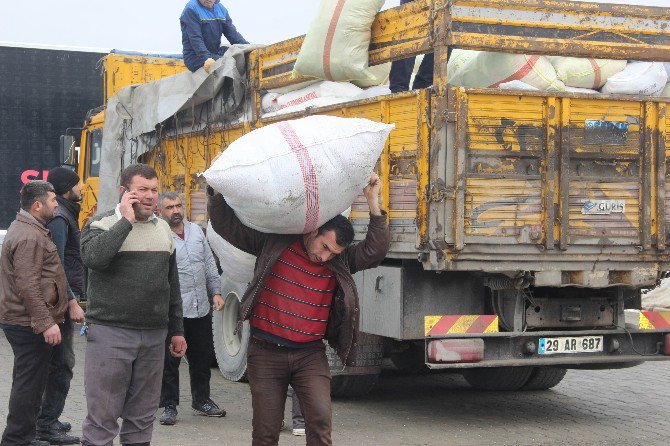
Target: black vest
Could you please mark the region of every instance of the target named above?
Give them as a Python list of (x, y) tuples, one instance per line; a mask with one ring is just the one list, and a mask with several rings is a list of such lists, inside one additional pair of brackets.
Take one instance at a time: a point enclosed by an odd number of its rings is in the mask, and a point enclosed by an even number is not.
[(78, 224), (78, 220), (80, 208), (79, 204), (57, 195), (59, 206), (56, 211), (56, 216), (60, 216), (66, 220), (68, 227), (68, 232), (67, 239), (64, 251), (64, 267), (68, 283), (73, 292), (77, 296), (83, 296), (85, 293), (85, 267), (82, 260), (80, 250), (80, 236), (81, 232)]

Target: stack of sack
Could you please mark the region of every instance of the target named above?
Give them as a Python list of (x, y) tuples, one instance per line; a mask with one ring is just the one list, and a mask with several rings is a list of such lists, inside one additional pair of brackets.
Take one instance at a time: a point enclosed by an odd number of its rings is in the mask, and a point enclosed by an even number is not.
[(595, 94), (599, 93), (650, 96), (670, 96), (670, 63), (649, 62), (553, 56), (525, 55), (455, 49), (451, 54), (447, 67), (449, 83), (456, 86), (526, 90), (564, 91)]

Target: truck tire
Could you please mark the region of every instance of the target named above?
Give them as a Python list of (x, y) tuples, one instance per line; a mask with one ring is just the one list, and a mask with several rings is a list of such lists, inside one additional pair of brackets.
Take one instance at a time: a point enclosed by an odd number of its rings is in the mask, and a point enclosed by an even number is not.
[(369, 393), (376, 384), (379, 374), (367, 374), (365, 375), (337, 375), (332, 377), (331, 386), (331, 395), (334, 397), (339, 397), (343, 398), (352, 397), (363, 396)]
[(383, 343), (381, 337), (360, 332), (358, 342), (358, 353), (353, 366), (344, 366), (336, 352), (328, 346), (326, 352), (332, 377), (331, 384), (331, 396), (336, 397), (350, 397), (363, 396), (370, 392), (376, 383), (381, 370), (381, 366), (383, 358)]
[(221, 280), (224, 305), (222, 311), (213, 311), (213, 335), (215, 355), (222, 375), (230, 381), (246, 381), (247, 365), (247, 349), (250, 333), (248, 321), (244, 321), (242, 333), (234, 333), (238, 318), (240, 301), (247, 287), (247, 284), (238, 283), (222, 276)]
[(520, 367), (502, 367), (482, 368), (466, 369), (461, 372), (466, 381), (474, 388), (482, 390), (503, 391), (514, 391), (522, 388), (530, 378), (534, 368), (529, 366), (524, 366)]
[(547, 390), (554, 387), (561, 382), (567, 372), (567, 368), (540, 366), (535, 368), (527, 382), (523, 385), (522, 390)]
[(409, 374), (418, 374), (427, 372), (429, 370), (425, 363), (425, 353), (422, 345), (411, 343), (406, 350), (400, 351), (394, 351), (389, 354), (389, 357), (396, 368), (401, 372)]

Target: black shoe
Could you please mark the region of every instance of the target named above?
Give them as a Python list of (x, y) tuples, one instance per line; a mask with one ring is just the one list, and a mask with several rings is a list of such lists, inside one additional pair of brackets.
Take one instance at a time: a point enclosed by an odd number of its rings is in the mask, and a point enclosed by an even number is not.
[(160, 424), (165, 425), (174, 425), (177, 420), (177, 415), (178, 413), (175, 405), (169, 405), (165, 407), (164, 411), (159, 420)]
[(52, 428), (63, 432), (67, 432), (71, 431), (72, 427), (71, 423), (67, 422), (61, 422), (60, 420), (56, 420), (52, 425)]
[(215, 403), (210, 399), (203, 402), (193, 402), (192, 405), (193, 410), (201, 415), (211, 417), (225, 417), (226, 411), (222, 409)]
[(47, 444), (63, 445), (71, 445), (80, 444), (80, 439), (77, 437), (69, 435), (63, 431), (53, 430), (47, 431), (37, 431), (36, 439), (48, 442)]
[(50, 446), (50, 443), (46, 441), (43, 441), (35, 439), (34, 440), (30, 442), (29, 446)]

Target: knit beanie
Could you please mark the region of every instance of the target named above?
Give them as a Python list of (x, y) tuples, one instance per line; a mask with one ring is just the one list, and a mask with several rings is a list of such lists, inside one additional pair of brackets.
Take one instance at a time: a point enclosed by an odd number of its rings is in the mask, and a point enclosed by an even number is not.
[(49, 170), (47, 181), (53, 185), (56, 195), (62, 195), (66, 193), (79, 183), (80, 179), (76, 172), (68, 168), (62, 167), (57, 167)]

